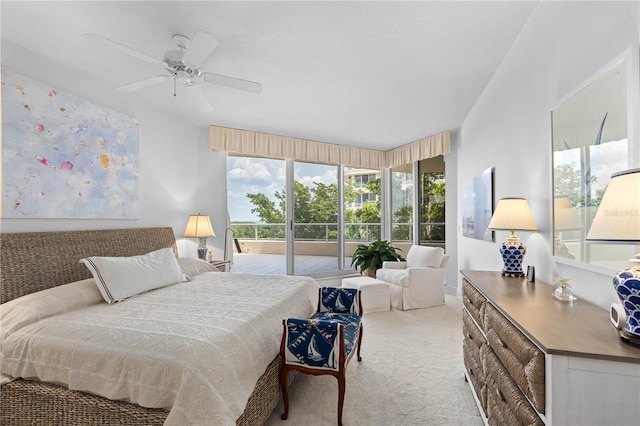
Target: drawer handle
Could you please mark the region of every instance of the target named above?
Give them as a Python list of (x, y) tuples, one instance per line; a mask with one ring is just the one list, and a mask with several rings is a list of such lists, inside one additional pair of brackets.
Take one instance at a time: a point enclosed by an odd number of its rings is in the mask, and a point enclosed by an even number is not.
[(507, 346), (498, 336), (497, 338), (498, 344), (503, 347), (506, 348), (507, 348)]
[(496, 394), (499, 400), (504, 402), (505, 400), (504, 396), (500, 390), (501, 389), (496, 389)]

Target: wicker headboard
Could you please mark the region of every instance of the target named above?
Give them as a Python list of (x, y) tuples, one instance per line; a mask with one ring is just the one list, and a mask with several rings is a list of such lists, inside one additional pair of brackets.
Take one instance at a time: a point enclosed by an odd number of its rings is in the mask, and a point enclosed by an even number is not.
[(160, 228), (135, 228), (100, 230), (16, 233), (0, 233), (0, 303), (48, 288), (92, 277), (89, 270), (79, 262), (81, 258), (89, 256), (133, 256), (168, 247), (177, 249), (173, 229), (169, 227)]

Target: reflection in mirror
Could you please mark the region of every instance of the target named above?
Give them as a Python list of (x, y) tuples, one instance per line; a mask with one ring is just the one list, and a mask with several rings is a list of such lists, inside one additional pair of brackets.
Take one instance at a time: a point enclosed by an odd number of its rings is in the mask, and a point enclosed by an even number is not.
[[(568, 246), (564, 242), (563, 238), (569, 241), (576, 240), (576, 230), (578, 235), (583, 226), (582, 222), (577, 210), (572, 204), (568, 196), (555, 196), (554, 201), (554, 255), (573, 259), (577, 256), (570, 251)], [(575, 244), (571, 247), (575, 250)], [(575, 233), (571, 234), (572, 230)]]
[(629, 246), (585, 244), (585, 239), (612, 173), (628, 169), (631, 165), (629, 158), (629, 144), (627, 134), (627, 75), (626, 61), (619, 62), (558, 106), (552, 112), (552, 118), (554, 221), (554, 235), (553, 252), (555, 256), (579, 261), (614, 269), (626, 267), (625, 259), (629, 257)]

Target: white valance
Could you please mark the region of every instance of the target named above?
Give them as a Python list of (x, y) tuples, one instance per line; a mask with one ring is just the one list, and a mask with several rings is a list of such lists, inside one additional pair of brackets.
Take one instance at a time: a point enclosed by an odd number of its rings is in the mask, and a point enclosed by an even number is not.
[(377, 169), (392, 167), (441, 155), (447, 155), (450, 151), (450, 137), (448, 131), (416, 141), (388, 151), (383, 151), (308, 140), (216, 126), (209, 126), (209, 132), (210, 150), (215, 151), (224, 151), (230, 154), (280, 159), (289, 158), (299, 161)]
[(385, 152), (386, 160), (385, 159), (386, 167), (390, 168), (406, 164), (410, 164), (414, 162), (442, 155), (447, 155), (450, 151), (450, 132), (443, 132), (438, 134), (424, 138)]

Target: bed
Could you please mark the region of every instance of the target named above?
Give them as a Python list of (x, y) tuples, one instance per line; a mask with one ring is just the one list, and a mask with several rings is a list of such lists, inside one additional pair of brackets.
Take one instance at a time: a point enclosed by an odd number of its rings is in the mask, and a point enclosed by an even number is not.
[[(74, 325), (79, 328), (88, 328), (90, 339), (96, 333), (95, 324), (103, 324), (103, 315), (114, 315), (126, 321), (136, 316), (136, 321), (160, 323), (182, 338), (194, 330), (181, 334), (183, 325), (174, 325), (174, 320), (154, 313), (134, 314), (157, 302), (161, 305), (171, 300), (173, 309), (185, 309), (178, 297), (191, 298), (197, 306), (177, 313), (187, 322), (200, 324), (203, 318), (219, 316), (225, 322), (221, 325), (206, 323), (206, 338), (196, 338), (188, 344), (198, 346), (198, 357), (191, 352), (178, 360), (191, 360), (188, 367), (199, 373), (182, 378), (183, 382), (198, 384), (201, 399), (194, 405), (194, 391), (167, 396), (174, 404), (168, 408), (166, 399), (152, 404), (143, 397), (142, 406), (125, 401), (139, 399), (140, 390), (123, 397), (122, 386), (112, 389), (116, 400), (100, 396), (81, 379), (73, 381), (72, 388), (78, 387), (84, 391), (70, 390), (61, 385), (57, 376), (44, 374), (54, 382), (18, 379), (4, 384), (0, 390), (0, 424), (147, 424), (263, 424), (279, 400), (278, 372), (279, 366), (278, 350), (281, 319), (289, 315), (304, 316), (314, 311), (317, 284), (313, 279), (302, 277), (277, 277), (264, 276), (210, 272), (193, 277), (190, 281), (153, 290), (116, 304), (94, 303), (96, 290), (90, 283), (93, 274), (78, 260), (90, 256), (134, 256), (167, 248), (177, 249), (172, 228), (131, 228), (111, 230), (0, 234), (0, 300), (8, 313), (8, 306), (30, 299), (45, 306), (55, 306), (42, 301), (41, 294), (69, 304), (75, 296), (69, 297), (68, 289), (81, 300), (86, 292), (93, 318), (88, 325)], [(237, 335), (255, 335), (244, 342), (245, 348), (235, 352), (216, 368), (213, 352), (225, 353), (230, 342), (220, 340), (220, 333), (214, 335), (212, 329), (219, 329), (237, 341)], [(74, 323), (79, 312), (60, 312), (45, 324)], [(226, 385), (209, 392), (200, 391), (216, 386), (217, 380), (228, 371), (239, 384)], [(273, 301), (272, 305), (264, 305), (262, 299), (271, 299), (274, 293), (284, 293), (287, 299)], [(228, 363), (236, 359), (251, 368), (242, 367), (234, 374)], [(15, 352), (3, 347), (3, 360), (14, 359)], [(151, 366), (158, 354), (141, 352)], [(33, 375), (33, 366), (19, 365), (28, 377)], [(259, 292), (261, 288), (268, 291), (263, 295), (247, 299), (247, 294)], [(225, 330), (236, 322), (241, 325), (239, 331)], [(237, 301), (230, 299), (235, 290), (244, 297)], [(265, 323), (267, 330), (251, 330), (261, 323)], [(230, 403), (225, 401), (226, 394), (235, 394)], [(202, 418), (191, 410), (203, 408)], [(169, 372), (162, 377), (169, 381), (174, 373)], [(78, 357), (73, 367), (84, 365)], [(127, 338), (120, 335), (117, 341), (125, 343)], [(206, 314), (209, 305), (216, 314)], [(238, 390), (246, 386), (250, 381), (249, 390)], [(155, 404), (165, 408), (147, 408)], [(246, 401), (244, 408), (237, 403)], [(83, 321), (86, 316), (81, 305)], [(258, 316), (251, 320), (251, 312)]]

